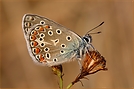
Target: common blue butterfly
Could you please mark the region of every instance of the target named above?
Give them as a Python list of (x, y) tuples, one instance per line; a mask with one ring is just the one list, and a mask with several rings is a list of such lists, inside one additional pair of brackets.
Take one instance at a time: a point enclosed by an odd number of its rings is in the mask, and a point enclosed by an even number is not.
[(25, 14), (22, 21), (22, 26), (24, 34), (24, 35), (27, 45), (28, 50), (30, 55), (35, 62), (46, 66), (53, 66), (57, 65), (74, 60), (75, 59), (83, 59), (83, 58), (87, 52), (91, 49), (90, 48), (94, 49), (91, 43), (92, 39), (92, 37), (88, 34), (87, 34), (82, 37), (70, 30), (55, 22), (49, 19), (38, 15), (30, 14)]

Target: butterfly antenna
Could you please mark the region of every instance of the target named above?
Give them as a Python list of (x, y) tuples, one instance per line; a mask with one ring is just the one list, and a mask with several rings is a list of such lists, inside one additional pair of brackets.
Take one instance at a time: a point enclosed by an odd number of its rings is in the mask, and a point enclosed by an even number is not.
[(102, 32), (100, 31), (93, 33), (89, 33), (92, 34), (98, 34)]
[[(86, 33), (86, 35), (90, 32), (99, 27), (103, 24), (104, 24), (104, 21), (97, 26), (93, 28)], [(89, 33), (92, 34), (97, 34), (102, 32), (100, 31), (95, 33)]]

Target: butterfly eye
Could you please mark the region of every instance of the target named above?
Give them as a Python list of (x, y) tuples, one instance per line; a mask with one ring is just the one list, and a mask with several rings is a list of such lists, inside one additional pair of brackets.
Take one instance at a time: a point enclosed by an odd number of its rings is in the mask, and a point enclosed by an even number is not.
[(59, 60), (56, 58), (53, 59), (54, 63), (55, 62)]
[(66, 36), (66, 40), (69, 41), (71, 41), (71, 36)]
[(45, 24), (45, 21), (40, 21), (40, 24), (43, 25)]
[(85, 37), (84, 38), (88, 44), (89, 40), (89, 39)]
[(63, 32), (59, 29), (57, 29), (56, 32), (57, 34), (61, 34)]
[(52, 36), (53, 35), (53, 31), (49, 30), (48, 33), (48, 35)]

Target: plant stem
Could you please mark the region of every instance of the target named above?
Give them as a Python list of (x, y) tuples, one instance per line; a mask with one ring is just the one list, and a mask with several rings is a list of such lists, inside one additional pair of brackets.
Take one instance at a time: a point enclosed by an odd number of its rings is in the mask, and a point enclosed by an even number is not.
[(73, 85), (71, 82), (67, 87), (67, 89), (70, 89)]
[(52, 66), (52, 69), (53, 73), (59, 77), (59, 88), (62, 89), (63, 89), (63, 77), (62, 79), (63, 73), (62, 74), (63, 69), (62, 71), (62, 65), (57, 65), (59, 66)]

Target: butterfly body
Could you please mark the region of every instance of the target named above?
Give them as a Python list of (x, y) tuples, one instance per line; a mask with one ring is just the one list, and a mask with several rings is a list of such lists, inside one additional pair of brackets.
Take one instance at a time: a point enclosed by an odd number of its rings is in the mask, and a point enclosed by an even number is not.
[(81, 59), (87, 51), (89, 49), (91, 41), (91, 37), (90, 35), (86, 35), (83, 37), (80, 36), (68, 29), (51, 20), (41, 16), (29, 14), (24, 15), (22, 25), (22, 26), (25, 38), (27, 43), (27, 47), (30, 55), (35, 62), (46, 66), (53, 66), (61, 64), (65, 62), (71, 61), (71, 60), (80, 58)]

